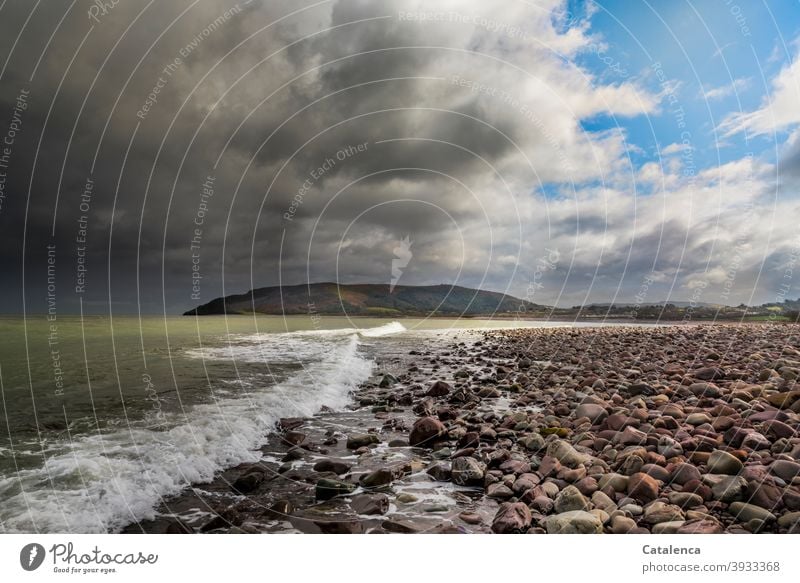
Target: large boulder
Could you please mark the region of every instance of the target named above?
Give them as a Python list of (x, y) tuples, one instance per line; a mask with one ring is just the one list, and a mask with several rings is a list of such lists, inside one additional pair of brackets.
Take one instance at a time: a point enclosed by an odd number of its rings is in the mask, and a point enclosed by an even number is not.
[(430, 466), (426, 471), (426, 473), (436, 480), (439, 481), (451, 481), (451, 469), (449, 464), (442, 462), (438, 462)]
[(482, 483), (486, 470), (486, 465), (471, 457), (460, 457), (453, 460), (451, 467), (451, 478), (454, 483), (461, 486), (472, 485), (476, 485)]
[(436, 442), (446, 436), (447, 432), (445, 426), (437, 419), (433, 417), (422, 417), (415, 422), (409, 436), (409, 444), (412, 446), (432, 448)]
[(742, 462), (730, 453), (720, 450), (714, 450), (711, 454), (708, 460), (708, 472), (716, 474), (720, 474), (737, 475), (744, 467)]
[(657, 480), (647, 474), (639, 472), (632, 475), (628, 481), (627, 492), (631, 497), (639, 501), (645, 502), (649, 502), (658, 498), (659, 486)]
[(524, 533), (530, 528), (532, 520), (531, 512), (526, 504), (519, 502), (512, 503), (507, 502), (500, 505), (492, 524), (492, 531), (499, 534), (503, 534)]
[(435, 382), (429, 389), (425, 394), (431, 397), (440, 397), (447, 396), (450, 392), (452, 390), (452, 386), (448, 383), (440, 380)]

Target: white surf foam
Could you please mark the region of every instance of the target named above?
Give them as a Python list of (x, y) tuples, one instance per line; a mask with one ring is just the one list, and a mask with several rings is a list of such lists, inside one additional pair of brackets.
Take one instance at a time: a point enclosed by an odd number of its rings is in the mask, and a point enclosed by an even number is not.
[(134, 520), (152, 518), (160, 498), (178, 493), (188, 484), (207, 482), (221, 469), (249, 461), (256, 461), (260, 455), (257, 450), (280, 417), (312, 415), (324, 405), (337, 409), (349, 402), (349, 392), (370, 376), (374, 364), (359, 355), (357, 335), (352, 336), (333, 350), (327, 345), (328, 355), (281, 383), (243, 397), (219, 400), (214, 403), (197, 405), (185, 414), (169, 418), (174, 426), (164, 431), (133, 427), (102, 435), (83, 436), (69, 444), (67, 451), (49, 457), (43, 466), (0, 478), (0, 532), (27, 532), (92, 533), (118, 530)]
[(407, 331), (406, 327), (396, 321), (377, 327), (359, 330), (359, 334), (363, 337), (371, 338), (387, 336), (388, 335), (398, 334)]
[(232, 360), (240, 362), (277, 364), (301, 364), (317, 361), (324, 357), (333, 348), (347, 344), (353, 335), (351, 331), (345, 335), (327, 338), (312, 338), (290, 334), (256, 334), (230, 339), (228, 346), (211, 346), (186, 350), (184, 353), (187, 357), (208, 360)]
[[(397, 321), (394, 321), (380, 326), (369, 328), (346, 328), (334, 329), (304, 330), (296, 331), (286, 334), (290, 336), (308, 336), (313, 337), (320, 336), (324, 337), (347, 336), (356, 333), (363, 337), (378, 337), (405, 332), (407, 328)], [(269, 336), (275, 336), (274, 334)]]
[(348, 343), (353, 335), (357, 334), (364, 338), (375, 338), (402, 333), (408, 330), (400, 323), (395, 321), (381, 326), (370, 328), (348, 328), (325, 330), (304, 330), (285, 333), (263, 333), (246, 335), (228, 336), (228, 346), (211, 346), (186, 350), (183, 355), (193, 358), (212, 360), (232, 360), (251, 363), (288, 364), (303, 364), (324, 358), (334, 348)]

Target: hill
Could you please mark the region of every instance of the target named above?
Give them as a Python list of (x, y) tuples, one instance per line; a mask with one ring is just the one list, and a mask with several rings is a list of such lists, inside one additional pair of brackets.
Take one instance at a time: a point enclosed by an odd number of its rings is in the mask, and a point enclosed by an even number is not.
[(395, 286), (391, 291), (387, 284), (352, 284), (348, 285), (326, 282), (306, 285), (278, 286), (259, 288), (243, 294), (219, 298), (188, 311), (184, 315), (242, 314), (249, 313), (294, 315), (315, 313), (323, 315), (394, 316), (462, 315), (471, 316), (514, 313), (518, 311), (529, 312), (547, 308), (505, 294), (450, 285), (420, 286)]

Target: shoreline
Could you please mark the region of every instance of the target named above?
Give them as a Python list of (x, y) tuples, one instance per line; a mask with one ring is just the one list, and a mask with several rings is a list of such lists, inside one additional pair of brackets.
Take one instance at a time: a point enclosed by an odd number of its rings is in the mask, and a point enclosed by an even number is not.
[(352, 410), (322, 413), (308, 419), (284, 419), (262, 450), (263, 461), (225, 470), (209, 484), (195, 486), (164, 503), (157, 520), (134, 523), (122, 532), (366, 532), (695, 533), (800, 532), (800, 389), (800, 327), (751, 324), (722, 324), (715, 326), (532, 328), (462, 332), (444, 341), (434, 337), (422, 346), (390, 355), (378, 365), (385, 370), (398, 360), (395, 375), (377, 375), (356, 390)]

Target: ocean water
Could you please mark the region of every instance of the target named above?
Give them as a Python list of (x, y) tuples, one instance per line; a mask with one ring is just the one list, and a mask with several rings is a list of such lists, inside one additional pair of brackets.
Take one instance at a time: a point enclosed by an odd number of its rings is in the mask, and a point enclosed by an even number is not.
[(473, 328), (570, 325), (552, 323), (472, 320), (416, 319), (402, 320), (254, 316), (196, 317), (60, 317), (51, 323), (44, 316), (0, 318), (0, 532), (113, 532), (138, 519), (151, 518), (160, 499), (177, 493), (189, 484), (209, 481), (220, 469), (259, 459), (257, 450), (280, 417), (313, 415), (324, 406), (336, 409), (349, 405), (349, 392), (373, 373), (376, 350), (391, 354), (396, 337), (404, 337), (406, 347), (410, 336), (448, 335), (448, 331)]

